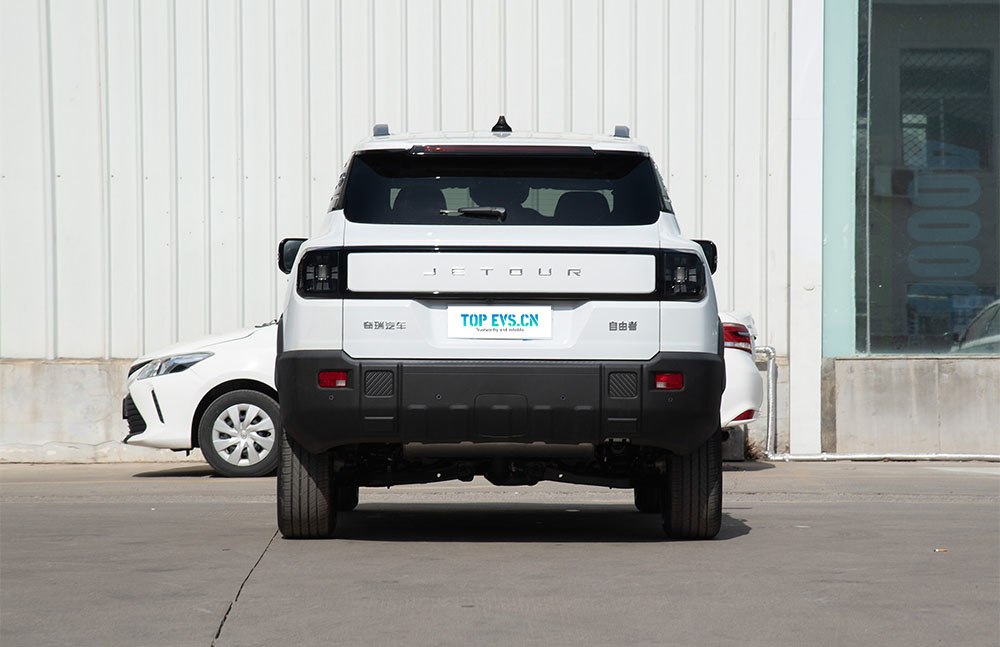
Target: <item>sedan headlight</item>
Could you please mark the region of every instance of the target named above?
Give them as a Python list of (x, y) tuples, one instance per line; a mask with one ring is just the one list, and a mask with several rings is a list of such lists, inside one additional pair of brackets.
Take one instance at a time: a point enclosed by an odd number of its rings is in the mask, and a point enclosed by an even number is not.
[(152, 361), (145, 365), (139, 372), (136, 378), (140, 380), (152, 377), (181, 372), (193, 365), (213, 355), (211, 352), (196, 352), (161, 358)]

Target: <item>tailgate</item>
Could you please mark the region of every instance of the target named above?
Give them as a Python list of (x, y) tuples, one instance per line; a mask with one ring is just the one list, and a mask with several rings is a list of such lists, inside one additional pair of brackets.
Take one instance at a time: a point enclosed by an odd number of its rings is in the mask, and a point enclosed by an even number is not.
[(659, 304), (657, 293), (655, 250), (575, 250), (541, 251), (492, 248), (488, 250), (351, 250), (346, 257), (348, 295), (344, 302), (344, 350), (354, 358), (496, 359), (650, 359), (659, 349)]

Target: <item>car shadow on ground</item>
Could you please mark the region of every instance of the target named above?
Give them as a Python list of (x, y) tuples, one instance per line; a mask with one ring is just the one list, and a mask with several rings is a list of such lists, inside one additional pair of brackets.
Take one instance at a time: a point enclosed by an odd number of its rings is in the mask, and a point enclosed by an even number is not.
[[(218, 475), (209, 465), (188, 465), (181, 467), (164, 469), (135, 473), (133, 477), (142, 478), (173, 477), (202, 477), (225, 478)], [(775, 465), (767, 462), (747, 461), (745, 462), (727, 462), (723, 464), (723, 472), (755, 471), (773, 469)]]
[(740, 462), (723, 462), (723, 471), (726, 472), (730, 471), (734, 472), (745, 471), (758, 471), (772, 469), (775, 467), (773, 463), (762, 461), (744, 461)]
[[(416, 542), (534, 542), (575, 543), (579, 542), (614, 543), (660, 542), (666, 540), (660, 515), (639, 513), (632, 505), (618, 504), (581, 505), (514, 503), (492, 504), (450, 504), (371, 503), (362, 505), (353, 512), (339, 512), (335, 536), (341, 540)], [(744, 520), (724, 512), (721, 530), (715, 541), (733, 539), (748, 534), (751, 529)]]
[(180, 467), (141, 472), (132, 475), (133, 477), (140, 478), (179, 477), (213, 477), (224, 478), (219, 476), (211, 467), (206, 464), (204, 465), (187, 465)]

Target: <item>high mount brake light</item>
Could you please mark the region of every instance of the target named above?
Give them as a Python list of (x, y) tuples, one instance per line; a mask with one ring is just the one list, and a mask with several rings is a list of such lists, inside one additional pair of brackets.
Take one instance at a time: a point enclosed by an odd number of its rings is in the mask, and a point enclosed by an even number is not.
[(459, 154), (466, 155), (495, 155), (499, 156), (520, 155), (561, 156), (594, 156), (595, 152), (592, 148), (584, 146), (541, 146), (467, 145), (424, 145), (412, 147), (409, 151), (411, 155)]
[(668, 251), (663, 254), (662, 279), (662, 293), (664, 299), (671, 300), (697, 301), (704, 297), (706, 289), (705, 267), (700, 258), (694, 253), (686, 252)]
[(304, 297), (322, 297), (333, 298), (341, 296), (343, 287), (340, 264), (342, 255), (339, 249), (321, 249), (306, 252), (299, 265), (297, 288), (300, 295)]
[(752, 355), (752, 341), (750, 332), (746, 326), (738, 323), (724, 322), (723, 327), (724, 347), (742, 350)]

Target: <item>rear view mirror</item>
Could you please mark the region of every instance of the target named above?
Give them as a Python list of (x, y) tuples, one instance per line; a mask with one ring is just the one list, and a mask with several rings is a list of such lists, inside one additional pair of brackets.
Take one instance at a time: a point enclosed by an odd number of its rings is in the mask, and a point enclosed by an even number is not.
[(301, 245), (305, 242), (305, 238), (286, 238), (281, 241), (278, 246), (278, 267), (283, 273), (288, 274), (290, 273)]
[(695, 240), (702, 248), (712, 274), (716, 273), (718, 262), (718, 253), (717, 248), (714, 242), (707, 240)]

